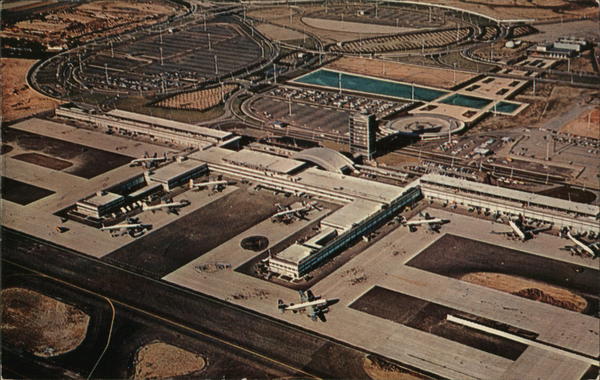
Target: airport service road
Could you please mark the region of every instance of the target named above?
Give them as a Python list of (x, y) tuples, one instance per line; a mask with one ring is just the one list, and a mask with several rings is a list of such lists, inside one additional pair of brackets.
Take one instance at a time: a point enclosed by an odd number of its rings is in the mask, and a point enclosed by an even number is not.
[[(546, 365), (542, 368), (526, 354), (514, 361), (381, 318), (349, 308), (350, 304), (376, 285), (441, 305), (538, 333), (540, 341), (551, 343), (593, 356), (598, 354), (597, 339), (598, 330), (597, 319), (552, 306), (404, 265), (409, 260), (436, 240), (441, 235), (430, 235), (423, 232), (409, 233), (404, 227), (399, 227), (313, 287), (314, 294), (341, 301), (330, 307), (326, 323), (314, 323), (303, 314), (279, 314), (276, 309), (277, 298), (289, 302), (297, 302), (298, 297), (295, 291), (233, 271), (198, 274), (189, 265), (166, 276), (166, 280), (210, 295), (331, 337), (335, 339), (447, 378), (462, 379), (478, 379), (499, 378), (517, 364), (520, 368), (531, 369), (532, 378), (538, 370), (546, 373), (548, 366), (554, 365), (556, 376), (583, 374), (588, 366), (579, 362), (565, 370), (563, 357), (545, 356)], [(451, 219), (452, 223), (442, 226), (443, 232), (459, 235), (521, 250), (523, 244), (490, 234), (491, 222), (451, 213), (438, 209), (429, 211), (434, 216)], [(527, 252), (595, 269), (596, 263), (577, 257), (572, 257), (559, 249), (566, 241), (550, 236), (543, 235), (525, 244)], [(351, 273), (365, 273), (366, 281), (353, 284)], [(219, 257), (218, 249), (210, 255), (216, 261)], [(239, 293), (244, 297), (231, 297)]]

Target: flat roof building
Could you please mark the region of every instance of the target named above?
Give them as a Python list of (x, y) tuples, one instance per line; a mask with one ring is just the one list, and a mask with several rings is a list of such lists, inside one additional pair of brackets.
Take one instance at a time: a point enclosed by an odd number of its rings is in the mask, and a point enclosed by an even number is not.
[(310, 240), (302, 244), (295, 244), (270, 258), (268, 263), (270, 271), (288, 276), (294, 279), (299, 279), (320, 266), (332, 257), (338, 254), (359, 239), (368, 234), (387, 220), (399, 212), (401, 208), (418, 200), (422, 196), (419, 187), (414, 187), (403, 189), (399, 196), (387, 203), (374, 202), (362, 199), (357, 199), (343, 207), (321, 221), (322, 233)]
[(518, 215), (548, 222), (560, 227), (569, 227), (581, 232), (588, 231), (600, 232), (600, 206), (585, 204), (492, 185), (485, 184), (437, 174), (426, 174), (419, 181), (424, 196), (433, 199), (442, 199), (448, 201), (476, 207), (480, 207), (513, 215)]
[(171, 191), (174, 187), (185, 184), (190, 180), (200, 176), (208, 172), (208, 166), (204, 163), (192, 160), (185, 160), (178, 162), (174, 162), (145, 173), (146, 179), (148, 183), (152, 182), (161, 184), (165, 191)]
[(381, 210), (383, 206), (381, 203), (360, 199), (362, 200), (356, 200), (346, 205), (325, 218), (321, 221), (321, 225), (336, 229), (340, 234), (351, 229), (356, 225), (360, 224), (365, 219), (375, 214)]
[[(402, 192), (402, 188), (391, 185), (324, 170), (312, 167), (303, 170), (305, 163), (297, 160), (291, 160), (303, 166), (294, 167), (294, 171), (289, 174), (271, 171), (275, 164), (263, 165), (262, 169), (256, 168), (254, 161), (242, 162), (236, 152), (226, 149), (214, 147), (207, 150), (192, 153), (188, 157), (193, 160), (206, 162), (210, 169), (228, 175), (240, 177), (253, 181), (266, 187), (292, 193), (306, 193), (335, 201), (350, 202), (358, 198), (383, 203), (387, 203), (399, 196)], [(260, 153), (269, 159), (264, 162), (275, 159), (280, 162), (286, 162), (291, 159), (282, 158), (265, 153)], [(275, 167), (282, 165), (286, 165), (277, 163)]]
[(240, 139), (232, 133), (186, 123), (169, 120), (133, 112), (116, 109), (103, 114), (97, 113), (92, 110), (85, 110), (70, 104), (56, 108), (55, 115), (95, 124), (110, 133), (116, 133), (131, 136), (142, 136), (163, 142), (196, 148), (202, 150), (217, 145), (221, 146), (232, 145)]
[(124, 120), (146, 124), (157, 127), (161, 127), (176, 132), (181, 132), (193, 134), (215, 142), (220, 142), (228, 139), (234, 136), (232, 133), (195, 125), (188, 123), (184, 123), (138, 113), (118, 109), (114, 109), (106, 113), (106, 115)]
[(121, 195), (109, 192), (100, 192), (76, 202), (76, 212), (99, 219), (122, 206), (125, 202), (125, 197), (121, 196)]

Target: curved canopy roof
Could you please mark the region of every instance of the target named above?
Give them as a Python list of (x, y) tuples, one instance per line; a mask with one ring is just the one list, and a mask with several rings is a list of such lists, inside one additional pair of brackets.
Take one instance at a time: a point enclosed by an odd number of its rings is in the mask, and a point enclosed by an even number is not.
[(353, 168), (353, 161), (336, 151), (328, 148), (317, 147), (315, 148), (309, 148), (297, 153), (292, 156), (293, 159), (301, 160), (311, 162), (328, 171), (342, 173)]

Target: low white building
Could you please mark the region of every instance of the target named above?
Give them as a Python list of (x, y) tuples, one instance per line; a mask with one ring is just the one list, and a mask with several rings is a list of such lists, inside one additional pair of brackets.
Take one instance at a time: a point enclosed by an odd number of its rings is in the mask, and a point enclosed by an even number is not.
[(419, 182), (423, 196), (430, 199), (437, 199), (472, 207), (477, 207), (516, 216), (521, 215), (525, 217), (551, 223), (560, 228), (569, 227), (578, 232), (594, 231), (596, 234), (600, 233), (600, 207), (598, 206), (569, 201), (522, 191), (474, 182), (462, 179), (435, 174), (429, 174), (422, 176)]

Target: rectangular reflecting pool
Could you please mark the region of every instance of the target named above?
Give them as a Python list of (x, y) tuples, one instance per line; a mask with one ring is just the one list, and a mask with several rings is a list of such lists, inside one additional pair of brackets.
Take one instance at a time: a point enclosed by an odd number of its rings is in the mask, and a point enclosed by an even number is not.
[(325, 69), (319, 69), (294, 80), (294, 82), (331, 88), (336, 90), (340, 87), (345, 90), (406, 99), (412, 100), (414, 91), (414, 99), (422, 101), (431, 101), (447, 94), (447, 91), (433, 89), (409, 85), (397, 82), (390, 81), (333, 71)]
[(520, 104), (509, 102), (501, 101), (496, 104), (495, 109), (496, 112), (511, 114), (515, 111), (520, 107)]
[(459, 94), (454, 94), (440, 101), (442, 103), (446, 104), (472, 108), (481, 109), (490, 104), (493, 100), (471, 96)]

